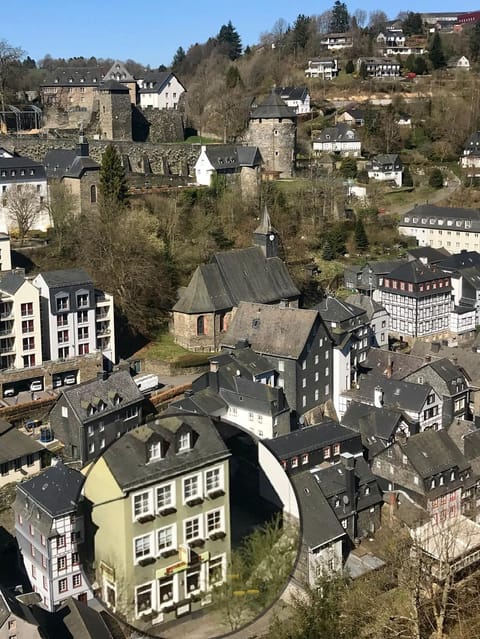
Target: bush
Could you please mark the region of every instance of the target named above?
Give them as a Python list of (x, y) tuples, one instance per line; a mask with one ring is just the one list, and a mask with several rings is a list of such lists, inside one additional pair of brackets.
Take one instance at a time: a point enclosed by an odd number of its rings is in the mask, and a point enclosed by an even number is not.
[(444, 183), (442, 171), (438, 168), (434, 168), (431, 172), (429, 178), (429, 186), (436, 189), (442, 188)]

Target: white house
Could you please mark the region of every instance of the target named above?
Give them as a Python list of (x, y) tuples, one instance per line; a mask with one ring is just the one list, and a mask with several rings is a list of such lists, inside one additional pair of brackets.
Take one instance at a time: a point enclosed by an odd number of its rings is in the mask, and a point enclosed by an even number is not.
[(177, 109), (180, 98), (186, 90), (182, 84), (174, 74), (170, 72), (149, 72), (142, 78), (138, 80), (140, 105), (141, 108), (150, 107), (157, 109)]
[(470, 71), (470, 63), (467, 57), (462, 55), (462, 56), (450, 58), (447, 63), (447, 68), (454, 70), (459, 70)]
[(1, 193), (0, 208), (0, 231), (6, 232), (18, 227), (13, 208), (13, 202), (8, 200), (11, 198), (16, 200), (22, 197), (26, 198), (29, 202), (27, 210), (31, 210), (32, 223), (30, 229), (45, 231), (51, 224), (47, 206), (47, 181), (45, 169), (43, 165), (27, 157), (21, 156), (0, 148), (0, 189)]
[(223, 175), (227, 176), (240, 175), (243, 181), (256, 183), (259, 177), (262, 160), (258, 147), (254, 146), (228, 145), (202, 145), (200, 154), (194, 167), (196, 180), (197, 185), (211, 186), (212, 175)]
[(321, 45), (325, 46), (329, 50), (339, 50), (353, 47), (353, 40), (352, 36), (348, 33), (331, 33), (324, 36), (321, 41)]
[(310, 113), (311, 109), (310, 102), (310, 94), (308, 89), (304, 85), (299, 87), (283, 87), (275, 89), (275, 93), (290, 107), (294, 109), (296, 114), (301, 114)]
[(333, 58), (324, 59), (320, 58), (314, 58), (308, 61), (308, 68), (304, 70), (306, 77), (315, 78), (319, 78), (331, 80), (338, 75), (338, 60)]
[(360, 157), (361, 153), (361, 142), (355, 130), (343, 122), (332, 127), (328, 127), (320, 132), (317, 136), (312, 139), (313, 151), (323, 153), (333, 153), (344, 156)]
[(398, 154), (380, 154), (375, 156), (367, 166), (368, 178), (377, 181), (382, 181), (393, 182), (398, 187), (402, 187), (402, 180), (403, 168), (402, 163)]

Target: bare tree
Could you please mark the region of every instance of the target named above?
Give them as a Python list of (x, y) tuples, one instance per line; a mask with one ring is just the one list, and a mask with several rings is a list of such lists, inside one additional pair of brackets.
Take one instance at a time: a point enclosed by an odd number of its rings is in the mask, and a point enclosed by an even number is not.
[(20, 240), (22, 244), (26, 235), (33, 226), (37, 220), (41, 209), (39, 198), (34, 187), (30, 185), (19, 185), (15, 188), (10, 188), (7, 193), (7, 206), (10, 218), (17, 226)]
[(5, 111), (5, 94), (8, 82), (13, 69), (19, 61), (19, 60), (25, 52), (20, 48), (11, 46), (6, 40), (0, 40), (0, 102), (2, 111)]
[(48, 209), (52, 226), (53, 226), (56, 249), (59, 254), (63, 253), (67, 247), (68, 239), (73, 238), (72, 227), (74, 223), (76, 204), (73, 195), (67, 188), (63, 182), (57, 180), (50, 183)]

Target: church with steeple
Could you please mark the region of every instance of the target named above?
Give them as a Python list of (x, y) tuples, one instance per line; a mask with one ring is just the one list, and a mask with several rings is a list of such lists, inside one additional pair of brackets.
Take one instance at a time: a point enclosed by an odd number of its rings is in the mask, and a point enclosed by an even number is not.
[(279, 242), (277, 232), (272, 225), (268, 211), (265, 206), (259, 225), (253, 233), (253, 246), (245, 249), (236, 249), (214, 255), (209, 263), (197, 267), (188, 286), (180, 290), (178, 300), (172, 310), (172, 331), (176, 343), (191, 351), (216, 352), (238, 306), (241, 301), (257, 303), (298, 307), (300, 293), (293, 281), (284, 263), (278, 255)]

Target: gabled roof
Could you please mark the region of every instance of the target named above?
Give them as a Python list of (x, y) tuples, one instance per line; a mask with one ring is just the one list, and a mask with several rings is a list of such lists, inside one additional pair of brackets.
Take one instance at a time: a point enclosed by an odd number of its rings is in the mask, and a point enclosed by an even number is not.
[(362, 364), (362, 369), (368, 369), (378, 380), (384, 376), (400, 380), (405, 378), (425, 365), (426, 361), (425, 357), (408, 354), (371, 347), (368, 351), (366, 359)]
[(407, 249), (407, 255), (411, 257), (416, 260), (424, 260), (430, 264), (439, 264), (443, 269), (443, 263), (448, 260), (449, 254), (447, 250), (442, 248), (438, 249), (428, 246), (423, 247), (419, 247), (411, 248)]
[(398, 164), (401, 166), (400, 158), (398, 154), (379, 154), (372, 157), (372, 161), (382, 166), (387, 165), (393, 165)]
[[(159, 480), (193, 470), (208, 463), (226, 459), (230, 454), (210, 418), (202, 415), (178, 414), (178, 409), (172, 415), (173, 409), (169, 409), (162, 418), (131, 430), (111, 445), (102, 456), (119, 486), (124, 490), (130, 490), (159, 481)], [(147, 461), (146, 447), (152, 435), (162, 438), (169, 445), (162, 459)], [(192, 447), (188, 450), (177, 453), (175, 449), (175, 439), (177, 431), (186, 427), (198, 435)]]
[(459, 271), (463, 273), (463, 269), (476, 268), (480, 267), (480, 253), (476, 251), (472, 251), (462, 250), (461, 252), (447, 256), (443, 256), (443, 258), (438, 261), (438, 266), (449, 271)]
[(383, 407), (381, 408), (353, 401), (349, 405), (342, 419), (342, 424), (356, 431), (360, 432), (365, 445), (369, 448), (374, 444), (377, 438), (386, 442), (390, 440), (395, 434), (400, 423), (403, 419), (401, 412), (396, 410), (392, 410)]
[[(113, 372), (107, 379), (97, 379), (88, 381), (69, 388), (64, 387), (59, 400), (63, 397), (70, 406), (80, 421), (84, 423), (90, 419), (97, 419), (101, 413), (106, 415), (130, 404), (136, 404), (143, 401), (143, 396), (128, 371)], [(95, 408), (95, 413), (91, 415), (91, 407)], [(100, 405), (104, 406), (103, 411), (99, 410)]]
[(300, 294), (293, 282), (283, 261), (277, 257), (266, 258), (260, 247), (251, 247), (244, 249), (239, 249), (213, 255), (211, 264), (199, 266), (189, 284), (174, 307), (172, 311), (192, 314), (232, 309), (242, 301), (264, 303), (271, 303), (286, 299), (298, 298)]
[(9, 271), (0, 272), (0, 291), (13, 295), (15, 294), (26, 281), (25, 277), (23, 272)]
[(300, 512), (302, 536), (303, 542), (311, 549), (317, 548), (337, 539), (342, 538), (346, 533), (322, 492), (313, 475), (307, 471), (291, 477), (291, 481), (297, 497)]
[[(69, 177), (80, 178), (84, 172), (89, 170), (96, 171), (100, 171), (100, 165), (87, 155), (82, 155), (78, 147), (74, 149), (52, 149), (46, 152), (44, 163), (48, 177), (60, 177), (58, 178)], [(88, 154), (88, 144), (84, 138), (80, 142)]]
[(432, 387), (428, 384), (420, 384), (393, 379), (379, 378), (371, 374), (360, 378), (360, 385), (358, 391), (351, 393), (354, 398), (359, 400), (364, 399), (368, 402), (373, 403), (375, 388), (380, 387), (383, 391), (383, 404), (386, 408), (418, 412), (422, 409), (425, 404), (428, 395), (432, 393)]
[(56, 616), (62, 619), (62, 624), (64, 628), (59, 627), (55, 629), (63, 634), (55, 634), (56, 637), (72, 637), (72, 639), (111, 639), (113, 637), (99, 612), (85, 603), (78, 600), (73, 597), (69, 597), (56, 612)]
[[(392, 279), (415, 284), (434, 281), (441, 279), (445, 279), (446, 275), (441, 269), (424, 264), (418, 260), (412, 260), (402, 264), (393, 270), (387, 276)], [(447, 290), (444, 287), (440, 292)]]
[(0, 420), (0, 463), (10, 462), (18, 458), (44, 450), (43, 446), (31, 437), (21, 432), (10, 423)]
[(90, 286), (92, 283), (92, 279), (86, 271), (82, 268), (73, 268), (71, 269), (66, 269), (51, 271), (42, 271), (40, 274), (43, 278), (46, 284), (51, 288), (55, 288), (64, 286), (79, 285), (85, 284)]
[(254, 379), (263, 374), (272, 372), (275, 368), (268, 359), (256, 353), (252, 348), (247, 347), (245, 348), (236, 348), (232, 353), (223, 352), (209, 359), (212, 361), (216, 361), (221, 369), (229, 373), (238, 376), (246, 377), (250, 379)]
[(436, 431), (432, 430), (427, 430), (410, 437), (405, 444), (400, 446), (402, 453), (406, 455), (420, 476), (425, 479), (456, 466), (461, 470), (467, 469), (470, 465), (451, 439), (445, 430)]
[(253, 167), (261, 164), (261, 156), (258, 147), (254, 146), (224, 145), (218, 145), (207, 145), (203, 148), (211, 164), (216, 170), (220, 170), (245, 166)]
[(336, 323), (340, 323), (349, 320), (358, 319), (364, 321), (366, 320), (366, 314), (364, 309), (362, 308), (341, 300), (332, 296), (325, 296), (319, 304), (316, 305), (315, 309), (318, 310), (323, 320), (327, 323), (335, 322)]
[(314, 138), (314, 142), (321, 142), (325, 143), (332, 142), (359, 142), (360, 140), (355, 129), (351, 127), (348, 123), (344, 123), (340, 122), (334, 126), (325, 128)]
[(98, 67), (78, 67), (58, 68), (49, 74), (41, 86), (97, 86), (103, 79), (105, 74), (108, 70), (106, 66)]
[(296, 87), (290, 86), (288, 87), (278, 87), (274, 89), (275, 93), (279, 96), (284, 100), (305, 100), (309, 93), (308, 88), (305, 86)]
[(54, 518), (73, 511), (76, 509), (77, 502), (85, 477), (78, 471), (65, 465), (59, 460), (56, 465), (52, 466), (35, 477), (17, 485), (17, 490), (22, 492), (36, 502)]
[[(399, 226), (411, 226), (438, 229), (450, 229), (454, 231), (463, 230), (470, 230), (470, 232), (478, 232), (480, 225), (480, 211), (476, 209), (468, 209), (456, 207), (441, 207), (430, 204), (425, 204), (413, 208), (402, 216), (399, 222)], [(469, 222), (471, 226), (465, 227), (465, 221)], [(453, 223), (449, 225), (449, 220)]]
[(241, 302), (222, 341), (222, 346), (234, 348), (240, 340), (247, 339), (255, 351), (262, 354), (297, 359), (301, 356), (316, 324), (320, 324), (321, 320), (318, 311), (245, 302)]
[(285, 459), (290, 457), (296, 455), (322, 449), (325, 446), (343, 441), (354, 440), (358, 440), (358, 452), (361, 452), (361, 445), (358, 433), (334, 421), (328, 421), (318, 424), (300, 429), (264, 442), (264, 445), (275, 454), (278, 459)]
[(147, 88), (149, 87), (140, 88), (140, 93), (161, 93), (171, 79), (174, 78), (181, 84), (177, 77), (172, 73), (168, 71), (163, 72), (159, 71), (152, 71), (143, 75), (141, 79), (145, 83), (153, 83), (153, 87)]
[[(318, 467), (312, 471), (325, 497), (328, 499), (335, 496), (340, 495), (346, 491), (346, 476), (344, 464), (341, 461), (326, 467)], [(376, 480), (369, 466), (363, 457), (355, 457), (355, 476), (357, 486), (373, 483), (376, 485)], [(378, 493), (375, 497), (374, 501), (378, 501)]]
[[(11, 614), (12, 615), (32, 626), (39, 628), (40, 624), (39, 622), (33, 613), (31, 607), (16, 599), (18, 598), (1, 585), (0, 588), (0, 631)], [(37, 637), (44, 636), (39, 633), (32, 634), (32, 629), (24, 631), (22, 628), (22, 636), (28, 635), (30, 637)], [(16, 631), (11, 631), (7, 635), (12, 638), (16, 636)], [(7, 629), (5, 627), (4, 631), (6, 636)]]
[(362, 294), (353, 294), (348, 296), (345, 300), (345, 302), (355, 307), (363, 309), (366, 314), (368, 320), (370, 321), (376, 313), (380, 312), (387, 313), (386, 309), (382, 305), (376, 301), (370, 296)]
[(282, 118), (295, 119), (296, 115), (295, 110), (287, 105), (275, 91), (273, 90), (258, 107), (253, 110), (250, 115), (250, 119), (278, 119)]

